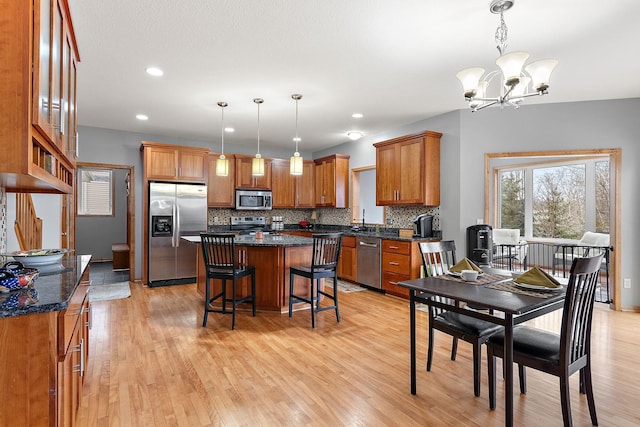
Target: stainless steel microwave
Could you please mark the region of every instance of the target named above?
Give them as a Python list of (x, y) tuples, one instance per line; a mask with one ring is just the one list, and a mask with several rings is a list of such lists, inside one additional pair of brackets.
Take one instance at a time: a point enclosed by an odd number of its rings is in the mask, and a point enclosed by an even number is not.
[(236, 210), (272, 210), (272, 191), (256, 190), (236, 190)]

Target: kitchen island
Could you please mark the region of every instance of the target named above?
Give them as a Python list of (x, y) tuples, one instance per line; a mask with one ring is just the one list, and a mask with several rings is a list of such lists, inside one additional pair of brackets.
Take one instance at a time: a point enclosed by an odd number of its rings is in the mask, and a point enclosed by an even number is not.
[[(288, 312), (289, 288), (289, 268), (296, 265), (311, 264), (313, 239), (308, 237), (297, 236), (282, 234), (265, 234), (262, 239), (256, 239), (254, 235), (242, 235), (236, 237), (235, 242), (239, 260), (244, 264), (256, 266), (256, 304), (258, 310), (267, 311)], [(198, 250), (197, 263), (197, 290), (204, 298), (206, 283), (205, 268), (201, 250)], [(250, 278), (246, 277), (239, 282), (238, 289), (239, 297), (247, 295), (250, 287)], [(304, 278), (296, 276), (294, 289), (302, 295), (305, 288)], [(221, 280), (212, 280), (212, 296), (221, 290)], [(184, 239), (196, 244), (200, 244), (200, 236), (185, 236)], [(300, 304), (300, 309), (309, 308), (309, 304)], [(227, 285), (230, 291), (231, 284), (228, 280)]]
[(84, 368), (88, 358), (88, 344), (90, 320), (88, 292), (89, 288), (89, 269), (90, 255), (77, 256), (65, 256), (59, 264), (38, 267), (40, 273), (32, 288), (16, 290), (0, 295), (0, 387), (5, 393), (5, 407), (0, 413), (0, 426), (39, 426), (72, 425), (81, 398)]

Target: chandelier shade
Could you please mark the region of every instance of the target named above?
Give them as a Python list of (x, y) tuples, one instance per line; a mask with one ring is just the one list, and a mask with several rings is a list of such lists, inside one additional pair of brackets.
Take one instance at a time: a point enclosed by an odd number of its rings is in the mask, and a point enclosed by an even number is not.
[(264, 176), (265, 172), (265, 163), (259, 151), (260, 151), (260, 105), (265, 101), (260, 98), (256, 98), (252, 101), (257, 104), (258, 112), (258, 126), (257, 149), (257, 153), (252, 160), (252, 176)]
[(217, 104), (221, 109), (221, 153), (220, 157), (216, 161), (216, 176), (228, 176), (229, 172), (229, 161), (224, 154), (224, 108), (229, 105), (225, 102), (218, 102)]
[[(530, 55), (523, 51), (506, 52), (508, 30), (504, 20), (503, 13), (511, 8), (516, 0), (492, 0), (490, 4), (491, 13), (500, 14), (500, 25), (495, 32), (495, 39), (500, 56), (494, 61), (499, 68), (485, 74), (485, 70), (480, 67), (474, 67), (463, 69), (455, 75), (461, 83), (463, 88), (464, 97), (473, 112), (494, 105), (502, 107), (507, 106), (517, 108), (526, 97), (546, 95), (550, 84), (551, 74), (558, 63), (556, 59), (540, 60), (524, 66)], [(491, 84), (495, 80), (501, 83), (493, 88), (490, 94)]]
[(301, 140), (298, 135), (298, 102), (303, 96), (299, 94), (294, 94), (290, 97), (295, 100), (296, 109), (295, 130), (295, 136), (293, 139), (295, 142), (295, 150), (294, 154), (290, 157), (290, 174), (298, 176), (303, 174), (303, 158), (300, 154), (298, 150), (298, 144)]

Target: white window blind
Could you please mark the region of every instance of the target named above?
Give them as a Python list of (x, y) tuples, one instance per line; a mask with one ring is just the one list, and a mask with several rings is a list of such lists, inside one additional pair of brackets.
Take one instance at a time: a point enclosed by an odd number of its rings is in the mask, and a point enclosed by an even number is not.
[(112, 178), (112, 171), (107, 169), (90, 169), (80, 168), (79, 173), (80, 184), (78, 195), (78, 215), (94, 215), (98, 216), (113, 215), (113, 196), (112, 191), (113, 187)]

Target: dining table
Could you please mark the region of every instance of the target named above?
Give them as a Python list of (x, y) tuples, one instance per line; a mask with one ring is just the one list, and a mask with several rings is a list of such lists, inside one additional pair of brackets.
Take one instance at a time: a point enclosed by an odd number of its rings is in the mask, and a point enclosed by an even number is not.
[[(503, 326), (505, 333), (504, 375), (505, 389), (505, 426), (513, 426), (514, 405), (513, 392), (513, 330), (516, 325), (562, 308), (565, 296), (565, 287), (554, 291), (525, 288), (512, 281), (511, 272), (483, 266), (483, 273), (477, 280), (467, 282), (458, 277), (446, 274), (398, 282), (398, 286), (408, 288), (410, 300), (409, 309), (410, 324), (411, 394), (416, 395), (416, 304), (420, 303), (484, 320)], [(469, 307), (481, 307), (482, 309), (470, 309)]]

